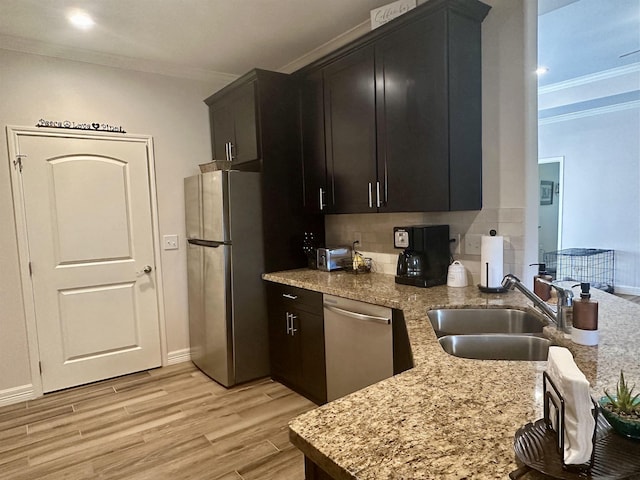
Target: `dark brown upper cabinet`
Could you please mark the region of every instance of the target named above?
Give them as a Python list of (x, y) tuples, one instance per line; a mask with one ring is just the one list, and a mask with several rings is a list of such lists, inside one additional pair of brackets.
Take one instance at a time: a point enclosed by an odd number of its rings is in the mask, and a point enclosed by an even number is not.
[(324, 80), (324, 94), (325, 150), (328, 180), (329, 178), (328, 197), (329, 211), (337, 211), (341, 213), (355, 213), (373, 211), (377, 208), (374, 192), (376, 184), (376, 136), (374, 64), (374, 51), (370, 45), (356, 50), (334, 62), (323, 70)]
[(265, 271), (270, 272), (307, 266), (307, 258), (303, 250), (304, 232), (313, 232), (316, 239), (324, 241), (324, 218), (320, 215), (311, 215), (303, 210), (300, 199), (303, 188), (298, 115), (298, 99), (296, 93), (296, 83), (290, 75), (258, 69), (254, 69), (204, 100), (209, 108), (213, 155), (215, 159), (225, 159), (229, 149), (233, 159), (232, 168), (237, 170), (258, 171), (262, 174), (263, 229), (265, 254)]
[(481, 105), (481, 24), (490, 7), (476, 0), (431, 0), (296, 73), (300, 86), (301, 131), (306, 210), (330, 213), (479, 210), (482, 206)]
[(256, 84), (255, 80), (240, 85), (231, 92), (218, 98), (212, 98), (209, 104), (210, 123), (213, 155), (215, 160), (231, 160), (235, 165), (259, 159), (256, 123)]
[(321, 70), (309, 74), (299, 84), (300, 128), (302, 140), (301, 144), (304, 176), (303, 191), (304, 206), (306, 211), (314, 213), (326, 211), (328, 207), (328, 199), (333, 197), (327, 182), (327, 177), (325, 155), (323, 78)]

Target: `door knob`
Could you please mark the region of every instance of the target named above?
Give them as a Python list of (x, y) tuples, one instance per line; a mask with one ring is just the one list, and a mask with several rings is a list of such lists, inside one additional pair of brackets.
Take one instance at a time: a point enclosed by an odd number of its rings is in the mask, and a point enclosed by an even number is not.
[(152, 270), (152, 266), (148, 265), (145, 265), (141, 271), (136, 272), (136, 276), (139, 276), (145, 274), (149, 274)]

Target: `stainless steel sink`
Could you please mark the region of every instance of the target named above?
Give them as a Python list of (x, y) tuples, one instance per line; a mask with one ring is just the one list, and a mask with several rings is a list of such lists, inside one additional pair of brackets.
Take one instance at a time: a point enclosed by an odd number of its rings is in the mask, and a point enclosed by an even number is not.
[(513, 309), (503, 309), (499, 308), (489, 309), (466, 308), (462, 309), (438, 309), (429, 311), (427, 315), (438, 337), (449, 335), (472, 334), (491, 334), (495, 333), (516, 334), (528, 333), (541, 334), (543, 330), (544, 324), (538, 317), (531, 313)]
[(537, 361), (546, 361), (548, 356), (548, 350), (551, 343), (548, 339), (537, 336), (527, 335), (501, 334), (487, 334), (475, 335), (450, 335), (439, 338), (439, 342), (444, 350), (451, 355), (464, 358), (486, 360), (514, 360)]

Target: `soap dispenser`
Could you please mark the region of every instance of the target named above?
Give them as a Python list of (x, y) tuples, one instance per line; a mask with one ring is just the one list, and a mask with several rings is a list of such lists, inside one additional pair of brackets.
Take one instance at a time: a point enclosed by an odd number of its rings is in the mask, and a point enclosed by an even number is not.
[(538, 274), (533, 277), (533, 285), (534, 293), (540, 298), (545, 301), (549, 300), (551, 297), (551, 286), (541, 282), (537, 281), (538, 278), (542, 279), (546, 281), (551, 282), (553, 277), (546, 272), (546, 263), (535, 263), (528, 266), (538, 265)]
[(593, 346), (598, 344), (598, 301), (591, 300), (590, 289), (590, 283), (583, 282), (579, 284), (581, 288), (580, 299), (573, 302), (573, 326), (571, 334), (571, 338), (573, 342), (583, 345)]

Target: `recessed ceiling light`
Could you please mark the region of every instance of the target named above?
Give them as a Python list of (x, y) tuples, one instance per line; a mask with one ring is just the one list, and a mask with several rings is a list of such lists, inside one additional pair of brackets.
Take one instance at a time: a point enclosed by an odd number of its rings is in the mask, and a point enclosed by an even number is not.
[(71, 12), (68, 16), (68, 20), (69, 20), (71, 24), (80, 29), (86, 30), (92, 27), (95, 23), (91, 16), (85, 12), (80, 10), (76, 10)]
[(536, 73), (538, 76), (543, 75), (549, 71), (549, 68), (547, 67), (542, 66), (537, 68)]

